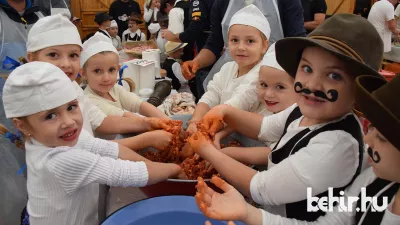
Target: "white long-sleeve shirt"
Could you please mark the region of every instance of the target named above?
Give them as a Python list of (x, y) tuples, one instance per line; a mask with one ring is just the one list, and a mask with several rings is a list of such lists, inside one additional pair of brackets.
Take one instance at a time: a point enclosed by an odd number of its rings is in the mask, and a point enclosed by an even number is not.
[[(302, 221), (291, 219), (286, 218), (266, 212), (267, 211), (262, 210), (263, 215), (262, 217), (263, 221), (262, 225), (355, 225), (355, 216), (356, 212), (357, 202), (354, 202), (351, 207), (351, 212), (339, 212), (339, 206), (334, 208), (334, 212), (327, 212), (325, 216), (319, 217), (317, 221), (312, 222)], [(345, 205), (348, 206), (347, 201), (348, 197), (358, 197), (361, 191), (361, 188), (365, 187), (372, 183), (376, 178), (372, 168), (368, 168), (368, 169), (358, 176), (351, 186), (346, 189), (344, 197), (345, 199)], [(390, 203), (385, 212), (384, 216), (380, 224), (383, 225), (400, 225), (400, 216), (393, 214), (392, 209), (394, 198), (394, 196)], [(363, 221), (359, 221), (360, 223)]]
[(151, 19), (153, 15), (153, 20), (156, 21), (157, 21), (156, 15), (159, 10), (158, 8), (150, 9), (152, 8), (147, 8), (147, 6), (146, 1), (143, 7), (144, 11), (144, 13), (143, 17), (146, 23), (148, 23)]
[(77, 93), (77, 98), (79, 105), (81, 111), (83, 115), (83, 127), (87, 132), (93, 136), (93, 131), (97, 129), (102, 123), (106, 116), (103, 112), (86, 97), (83, 90), (82, 89), (76, 81), (73, 81), (73, 84)]
[[(257, 203), (264, 205), (268, 211), (284, 216), (286, 215), (285, 204), (307, 199), (307, 188), (311, 186), (313, 196), (327, 191), (329, 187), (337, 188), (345, 186), (350, 182), (355, 174), (359, 164), (359, 143), (352, 135), (342, 130), (333, 130), (319, 133), (309, 141), (308, 145), (275, 165), (272, 163), (271, 154), (268, 156), (269, 162), (267, 171), (257, 173), (251, 180), (250, 189), (252, 197)], [(294, 105), (279, 113), (264, 117), (259, 135), (260, 141), (270, 141), (277, 142), (283, 133), (286, 120), (297, 104)], [(306, 128), (299, 125), (304, 116), (302, 116), (290, 124), (275, 151), (277, 151), (299, 132)], [(309, 127), (310, 131), (320, 128), (328, 123), (314, 125)], [(328, 122), (333, 123), (341, 120), (348, 116), (355, 116), (352, 112), (337, 120)]]
[(234, 62), (228, 62), (224, 64), (219, 72), (215, 74), (213, 78), (209, 83), (207, 87), (207, 91), (202, 97), (199, 102), (202, 102), (206, 104), (211, 108), (218, 105), (222, 104), (226, 104), (231, 99), (236, 98), (236, 96), (241, 94), (245, 90), (247, 90), (248, 85), (258, 78), (259, 68), (260, 70), (261, 63), (259, 63), (255, 66), (246, 74), (237, 78), (238, 70), (238, 63)]
[(25, 142), (28, 177), (27, 186), (29, 198), (27, 208), (30, 218), (30, 225), (51, 225), (58, 224), (91, 225), (98, 224), (97, 212), (98, 208), (99, 184), (106, 184), (112, 186), (145, 186), (148, 181), (148, 173), (147, 168), (144, 162), (135, 162), (120, 160), (118, 158), (119, 151), (117, 143), (94, 138), (83, 129), (78, 142), (73, 148), (64, 146), (53, 148), (47, 147), (34, 140)]
[[(168, 14), (169, 20), (168, 31), (169, 29), (172, 33), (176, 34), (180, 33), (184, 31), (184, 12), (182, 8), (178, 8), (178, 7), (176, 8), (172, 8)], [(175, 3), (175, 5), (179, 2), (182, 0), (177, 0)]]

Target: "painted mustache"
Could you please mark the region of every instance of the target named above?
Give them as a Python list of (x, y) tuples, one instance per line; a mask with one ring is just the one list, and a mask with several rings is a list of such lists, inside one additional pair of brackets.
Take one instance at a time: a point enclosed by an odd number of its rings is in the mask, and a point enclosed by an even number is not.
[(369, 147), (367, 151), (369, 156), (370, 156), (373, 161), (373, 162), (378, 163), (381, 161), (381, 158), (378, 152), (374, 151)]
[[(312, 92), (312, 91), (306, 88), (303, 88), (302, 84), (300, 82), (296, 82), (294, 88), (296, 93), (303, 93), (307, 95), (315, 94), (314, 95), (314, 96), (324, 99), (330, 102), (334, 102), (337, 101), (338, 97), (338, 93), (336, 90), (332, 89), (327, 92), (327, 94), (321, 91), (316, 91)], [(330, 98), (327, 96), (330, 95)]]

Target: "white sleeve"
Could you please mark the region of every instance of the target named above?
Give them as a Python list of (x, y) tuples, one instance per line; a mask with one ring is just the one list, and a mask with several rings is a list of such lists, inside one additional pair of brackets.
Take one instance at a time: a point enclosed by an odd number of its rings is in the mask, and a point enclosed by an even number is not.
[(143, 100), (138, 96), (134, 93), (130, 92), (126, 90), (121, 86), (117, 85), (115, 85), (115, 91), (123, 108), (128, 111), (135, 113), (139, 113), (141, 104), (142, 104)]
[(352, 179), (357, 170), (359, 158), (358, 142), (350, 135), (343, 131), (337, 130), (322, 132), (311, 139), (308, 145), (268, 170), (256, 174), (252, 179), (250, 187), (252, 197), (257, 203), (265, 205), (280, 205), (303, 200), (307, 198), (307, 188), (312, 188), (312, 194), (314, 196), (327, 191), (329, 187), (342, 187), (347, 185)]
[(142, 31), (141, 36), (141, 41), (146, 41), (147, 40), (146, 37), (146, 33), (145, 35)]
[(122, 44), (124, 47), (124, 45), (126, 41), (125, 36), (129, 31), (129, 29), (125, 30), (122, 34), (122, 38), (121, 36), (122, 40)]
[(400, 17), (400, 3), (396, 8), (394, 14), (395, 16)]
[(295, 104), (290, 107), (276, 114), (264, 117), (262, 122), (260, 131), (258, 137), (259, 140), (265, 142), (275, 142), (279, 140), (283, 134), (286, 122), (288, 118), (291, 113), (297, 106), (297, 104)]
[(85, 104), (85, 110), (89, 111), (88, 112), (88, 115), (90, 115), (90, 123), (93, 131), (97, 129), (102, 123), (106, 117), (106, 114), (101, 111), (100, 108), (99, 108), (91, 102), (89, 98), (85, 95), (83, 101), (84, 106)]
[(161, 29), (160, 25), (157, 23), (151, 23), (148, 27), (149, 32), (152, 34), (154, 34)]
[(176, 34), (180, 33), (184, 31), (183, 16), (183, 10), (179, 8), (175, 8), (171, 9), (168, 16), (169, 16), (169, 20), (168, 31), (169, 29), (172, 33)]
[(205, 92), (199, 101), (206, 104), (211, 108), (220, 104), (222, 92), (225, 86), (224, 83), (228, 81), (222, 77), (225, 75), (222, 71), (224, 71), (222, 67), (220, 71), (221, 72), (216, 73), (211, 81), (210, 80), (207, 86), (207, 92)]
[(259, 104), (259, 102), (257, 90), (256, 86), (257, 82), (251, 82), (253, 83), (247, 85), (247, 87), (241, 87), (243, 88), (241, 92), (235, 94), (227, 101), (223, 104), (226, 104), (239, 109), (247, 111), (251, 111), (256, 108)]
[(106, 157), (109, 157), (114, 159), (118, 159), (119, 153), (119, 147), (118, 143), (100, 139), (99, 138), (95, 138), (89, 134), (86, 130), (82, 129), (81, 133), (79, 137), (78, 145), (84, 150)]
[(105, 157), (86, 151), (79, 149), (72, 149), (69, 147), (63, 147), (52, 150), (48, 156), (48, 160), (46, 164), (47, 169), (56, 177), (60, 185), (64, 188), (67, 193), (72, 193), (79, 188), (92, 183), (106, 184), (112, 186), (136, 186), (141, 187), (147, 184), (149, 176), (145, 162), (135, 162)]
[(181, 83), (187, 82), (187, 81), (183, 76), (181, 70), (181, 65), (177, 62), (175, 62), (172, 66), (172, 70), (175, 76), (180, 82)]
[(143, 16), (146, 23), (148, 23), (150, 21), (153, 14), (153, 9), (147, 9), (146, 4), (145, 2), (144, 9), (144, 16)]
[(384, 13), (386, 21), (389, 21), (394, 19), (394, 6), (389, 3), (390, 4), (385, 4)]
[(400, 215), (397, 215), (392, 212), (393, 210), (393, 203), (395, 199), (395, 197), (393, 197), (392, 201), (388, 206), (386, 210), (383, 218), (381, 222), (381, 225), (399, 225), (400, 223)]

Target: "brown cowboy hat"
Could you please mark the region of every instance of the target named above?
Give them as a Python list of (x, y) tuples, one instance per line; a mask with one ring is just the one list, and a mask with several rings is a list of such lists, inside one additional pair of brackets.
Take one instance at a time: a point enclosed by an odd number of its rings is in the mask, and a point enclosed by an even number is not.
[(400, 150), (400, 139), (398, 133), (400, 129), (400, 105), (397, 98), (400, 96), (400, 75), (395, 76), (389, 83), (384, 78), (368, 75), (364, 76), (359, 76), (356, 80), (356, 102), (363, 113), (367, 118), (385, 138), (399, 150)]
[(303, 50), (308, 47), (319, 47), (328, 51), (339, 58), (346, 63), (346, 68), (350, 71), (352, 75), (357, 76), (364, 74), (368, 74), (380, 76), (378, 72), (382, 60), (383, 50), (383, 43), (381, 38), (374, 26), (367, 20), (361, 16), (350, 14), (336, 14), (325, 21), (306, 37), (299, 37), (287, 38), (280, 40), (276, 43), (276, 57), (278, 62), (291, 76), (295, 77)]
[(142, 24), (143, 22), (142, 16), (139, 14), (134, 12), (129, 16), (128, 20), (130, 21), (134, 21), (138, 24)]

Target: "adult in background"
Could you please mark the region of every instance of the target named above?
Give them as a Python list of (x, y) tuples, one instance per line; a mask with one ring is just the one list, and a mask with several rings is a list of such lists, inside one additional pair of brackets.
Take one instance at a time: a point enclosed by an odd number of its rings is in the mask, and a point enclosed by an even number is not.
[(398, 0), (381, 0), (374, 3), (372, 7), (368, 16), (368, 21), (376, 28), (378, 32), (381, 37), (384, 44), (384, 52), (388, 52), (391, 51), (391, 37), (393, 33), (398, 40), (399, 32), (394, 15), (394, 5), (397, 4)]
[(247, 5), (252, 4), (256, 5), (261, 10), (268, 20), (271, 27), (271, 36), (269, 42), (271, 44), (284, 37), (305, 36), (306, 34), (304, 27), (303, 10), (300, 0), (228, 0), (218, 0), (214, 2), (211, 14), (211, 32), (204, 47), (196, 57), (194, 60), (185, 62), (183, 65), (182, 71), (185, 78), (189, 80), (195, 77), (195, 73), (200, 69), (211, 65), (218, 61), (213, 67), (208, 76), (200, 79), (205, 80), (203, 84), (204, 88), (213, 77), (215, 73), (219, 71), (223, 64), (232, 60), (228, 50), (225, 50), (221, 57), (224, 47), (229, 45), (227, 45), (228, 30), (230, 19), (233, 15), (235, 13)]
[(118, 34), (122, 39), (122, 32), (128, 29), (128, 19), (130, 15), (134, 12), (141, 14), (141, 10), (139, 5), (136, 1), (132, 0), (115, 0), (110, 6), (109, 11), (109, 15), (116, 20), (119, 29)]
[(44, 16), (47, 16), (57, 14), (59, 13), (66, 17), (70, 19), (72, 14), (70, 10), (70, 0), (38, 0), (34, 1), (36, 2), (38, 6), (40, 11), (42, 12)]
[(325, 19), (326, 15), (327, 8), (326, 1), (324, 0), (302, 0), (301, 3), (302, 3), (304, 20), (304, 26), (307, 32), (308, 33), (309, 33), (319, 26)]

